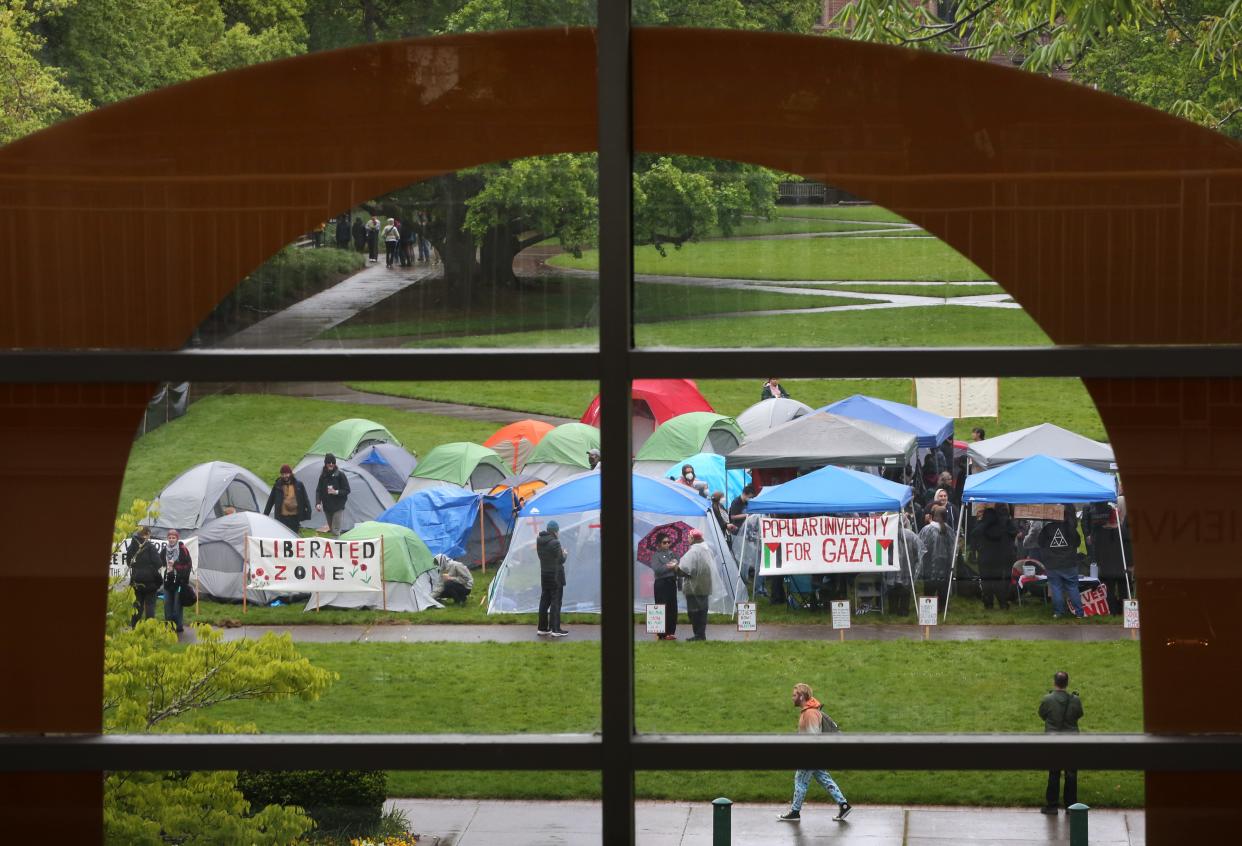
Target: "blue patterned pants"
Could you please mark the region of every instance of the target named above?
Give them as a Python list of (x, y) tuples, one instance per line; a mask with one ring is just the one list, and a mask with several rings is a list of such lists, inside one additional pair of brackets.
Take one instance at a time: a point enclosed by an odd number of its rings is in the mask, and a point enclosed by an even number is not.
[(791, 810), (800, 812), (812, 777), (819, 782), (838, 804), (846, 804), (846, 798), (832, 777), (827, 771), (819, 770), (797, 770), (794, 777), (794, 791)]

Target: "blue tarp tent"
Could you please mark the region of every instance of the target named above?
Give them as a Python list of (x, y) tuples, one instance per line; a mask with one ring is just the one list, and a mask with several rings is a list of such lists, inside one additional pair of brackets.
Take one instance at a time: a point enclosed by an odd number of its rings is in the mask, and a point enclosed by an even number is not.
[(714, 491), (726, 492), (726, 505), (741, 492), (744, 486), (750, 483), (751, 479), (749, 471), (739, 469), (726, 471), (724, 455), (713, 453), (699, 453), (669, 466), (664, 477), (673, 480), (680, 478), (682, 468), (686, 463), (694, 467), (696, 479), (707, 483), (709, 496)]
[(917, 436), (919, 448), (934, 448), (953, 435), (954, 420), (901, 403), (859, 395), (854, 395), (818, 409), (837, 415), (881, 424)]
[[(550, 516), (598, 510), (600, 506), (600, 476), (598, 472), (589, 472), (567, 480), (553, 487), (546, 488), (528, 501), (521, 511), (520, 516)], [(709, 510), (710, 502), (688, 488), (672, 485), (665, 481), (632, 474), (633, 511), (675, 516), (701, 516)]]
[(900, 511), (912, 498), (912, 489), (908, 486), (886, 480), (881, 477), (836, 466), (827, 466), (811, 473), (781, 484), (764, 488), (759, 495), (749, 501), (746, 507), (748, 513), (771, 514), (818, 514), (892, 512)]
[(986, 471), (968, 476), (964, 487), (963, 500), (969, 502), (996, 502), (1022, 504), (1038, 504), (1112, 502), (1116, 501), (1116, 484), (1115, 477), (1060, 459), (1044, 455), (1035, 455), (1027, 458)]
[[(415, 492), (404, 498), (378, 516), (377, 521), (399, 525), (413, 530), (434, 554), (444, 554), (474, 565), (482, 562), (484, 545), (488, 562), (501, 560), (507, 551), (508, 541), (513, 529), (513, 496), (511, 490), (491, 495), (450, 487), (439, 487)], [(483, 508), (484, 521), (480, 522), (480, 508)]]

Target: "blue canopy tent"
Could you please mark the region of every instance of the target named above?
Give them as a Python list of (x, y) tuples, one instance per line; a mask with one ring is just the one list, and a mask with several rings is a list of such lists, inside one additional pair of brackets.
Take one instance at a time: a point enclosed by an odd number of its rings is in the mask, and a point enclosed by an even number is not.
[(514, 502), (511, 488), (495, 495), (448, 487), (439, 487), (417, 491), (407, 496), (379, 515), (377, 521), (399, 525), (413, 530), (423, 541), (434, 555), (442, 554), (462, 560), (471, 565), (483, 565), (504, 559), (514, 524)]
[[(547, 517), (600, 509), (600, 473), (588, 472), (542, 490), (527, 502), (518, 517), (539, 516)], [(673, 516), (700, 516), (709, 510), (709, 503), (692, 490), (650, 477), (632, 474), (633, 510)]]
[(738, 469), (726, 470), (725, 455), (713, 453), (699, 453), (669, 466), (664, 476), (673, 480), (680, 478), (683, 465), (689, 464), (694, 468), (696, 479), (707, 483), (709, 496), (712, 492), (721, 491), (726, 494), (726, 506), (751, 480), (749, 471)]
[(857, 394), (818, 409), (834, 414), (875, 423), (915, 435), (919, 448), (935, 448), (953, 435), (954, 420), (918, 408), (893, 401), (875, 398)]

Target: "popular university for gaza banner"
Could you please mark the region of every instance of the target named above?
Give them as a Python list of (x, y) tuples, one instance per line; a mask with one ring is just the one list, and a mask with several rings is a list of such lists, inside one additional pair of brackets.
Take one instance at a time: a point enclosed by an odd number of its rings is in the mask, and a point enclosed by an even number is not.
[(246, 589), (295, 593), (318, 592), (377, 592), (382, 590), (382, 539), (341, 540), (317, 538), (277, 539), (249, 537)]
[(893, 513), (868, 516), (760, 517), (762, 560), (761, 575), (783, 575), (896, 571), (903, 566), (896, 558), (899, 516)]

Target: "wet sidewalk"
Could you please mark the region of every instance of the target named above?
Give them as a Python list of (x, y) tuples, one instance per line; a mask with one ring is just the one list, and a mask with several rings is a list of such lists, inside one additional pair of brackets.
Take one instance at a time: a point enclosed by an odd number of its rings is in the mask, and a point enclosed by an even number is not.
[[(1035, 808), (993, 808), (913, 806), (857, 806), (846, 821), (833, 822), (835, 807), (808, 801), (800, 823), (782, 823), (775, 818), (788, 806), (771, 804), (743, 804), (732, 806), (732, 843), (741, 846), (946, 846), (963, 843), (1008, 846), (1069, 845), (1069, 827), (1067, 815), (1044, 816)], [(601, 817), (598, 803), (583, 801), (497, 801), (422, 799), (389, 800), (408, 814), (412, 829), (425, 837), (419, 843), (449, 846), (568, 844), (587, 846), (601, 843)], [(712, 806), (708, 803), (638, 802), (636, 843), (642, 846), (709, 846), (712, 842)], [(1142, 846), (1146, 843), (1144, 811), (1136, 810), (1093, 810), (1089, 816), (1091, 846)]]

